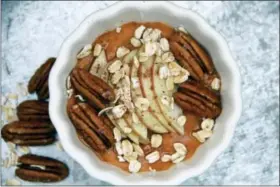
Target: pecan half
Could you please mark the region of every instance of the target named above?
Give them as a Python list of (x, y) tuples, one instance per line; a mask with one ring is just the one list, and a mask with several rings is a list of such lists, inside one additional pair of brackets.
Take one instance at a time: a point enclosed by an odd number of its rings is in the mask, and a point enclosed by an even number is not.
[(179, 86), (179, 91), (173, 94), (175, 102), (180, 106), (181, 106), (184, 111), (192, 113), (201, 117), (203, 117), (216, 118), (221, 112), (221, 107), (220, 96), (211, 90), (194, 81), (187, 81)]
[(69, 112), (69, 115), (73, 123), (80, 138), (82, 138), (87, 145), (88, 145), (96, 151), (98, 152), (102, 152), (111, 147), (114, 141), (114, 137), (112, 131), (112, 129), (99, 117), (98, 116), (96, 111), (86, 103), (79, 103), (74, 105), (73, 105)]
[(56, 132), (55, 129), (52, 124), (48, 122), (32, 121), (15, 121), (4, 126), (1, 131), (1, 134), (4, 140), (7, 141), (13, 142), (14, 144), (21, 145), (36, 146), (43, 145), (47, 145), (53, 143), (55, 140), (55, 136)]
[(105, 125), (106, 123), (106, 127), (107, 126), (111, 129), (113, 129), (115, 126), (108, 117), (107, 115), (101, 115), (103, 116), (99, 116), (99, 117), (102, 121)]
[(18, 105), (17, 110), (17, 114), (19, 119), (23, 121), (33, 121), (31, 120), (40, 121), (48, 121), (50, 120), (48, 110), (48, 102), (35, 100), (27, 100)]
[(191, 35), (178, 31), (173, 35), (172, 36), (170, 40), (170, 47), (176, 59), (179, 61), (180, 65), (187, 69), (195, 80), (203, 80), (205, 74), (211, 74), (215, 73), (215, 69), (211, 58), (206, 51)]
[(18, 167), (15, 171), (16, 176), (17, 176), (22, 179), (27, 181), (38, 182), (55, 182), (60, 181), (64, 179), (68, 176), (69, 172), (69, 170), (66, 164), (62, 163), (62, 162), (52, 158), (30, 154), (27, 154), (20, 157), (19, 156), (18, 163), (19, 163)]
[(91, 74), (85, 70), (79, 69), (74, 69), (71, 75), (71, 81), (73, 86), (77, 91), (79, 93), (85, 98), (88, 100), (89, 104), (90, 104), (99, 109), (102, 109), (106, 107), (106, 104), (115, 99), (115, 95), (113, 90), (108, 84), (98, 77), (94, 75)]
[(56, 58), (52, 58), (54, 57), (47, 59), (47, 61), (36, 70), (34, 74), (31, 78), (28, 84), (28, 92), (30, 93), (34, 93), (35, 91), (37, 95), (40, 100), (43, 100), (48, 98), (49, 96), (48, 83), (48, 79), (50, 71), (52, 67), (56, 60)]

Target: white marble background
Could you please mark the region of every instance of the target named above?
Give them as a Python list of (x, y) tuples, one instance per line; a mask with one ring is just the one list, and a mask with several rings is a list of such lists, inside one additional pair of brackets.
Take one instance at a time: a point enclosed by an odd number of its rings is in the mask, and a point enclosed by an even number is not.
[[(189, 2), (179, 1), (174, 3), (198, 12), (218, 31), (225, 37), (233, 54), (240, 68), (242, 79), (243, 113), (237, 126), (233, 140), (227, 150), (217, 158), (213, 165), (200, 176), (187, 180), (182, 184), (191, 185), (249, 184), (279, 184), (279, 51), (279, 2), (236, 2), (211, 1)], [(2, 95), (16, 91), (16, 83), (26, 83), (36, 68), (48, 57), (57, 56), (60, 46), (65, 38), (90, 13), (106, 7), (114, 3), (113, 1), (93, 2), (58, 2), (37, 1), (32, 2), (25, 1), (21, 2), (2, 2)], [(64, 151), (57, 151), (57, 147), (53, 145), (45, 148), (31, 148), (31, 152), (52, 156), (66, 162), (71, 170), (70, 177), (57, 184), (90, 185), (106, 185), (107, 183), (92, 178), (75, 162)], [(8, 178), (14, 178), (14, 168), (2, 169), (2, 185)], [(2, 159), (7, 157), (7, 145), (2, 141)], [(32, 184), (27, 182), (21, 181), (22, 184)], [(20, 100), (27, 99), (21, 96)]]

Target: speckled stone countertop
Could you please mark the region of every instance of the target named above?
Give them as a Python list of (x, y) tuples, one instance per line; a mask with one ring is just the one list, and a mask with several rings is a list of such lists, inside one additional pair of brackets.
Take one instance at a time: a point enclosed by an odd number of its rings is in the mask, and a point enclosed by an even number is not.
[[(238, 124), (232, 141), (227, 150), (219, 156), (209, 169), (199, 176), (188, 180), (182, 184), (194, 185), (251, 184), (279, 184), (279, 51), (279, 2), (223, 2), (217, 1), (193, 2), (174, 2), (181, 6), (198, 12), (218, 31), (226, 38), (233, 55), (239, 66), (242, 78), (243, 114)], [(24, 2), (2, 2), (2, 95), (17, 92), (17, 82), (25, 85), (34, 71), (46, 58), (57, 55), (63, 41), (78, 25), (84, 18), (92, 12), (105, 8), (114, 3), (113, 1), (105, 2), (57, 2), (36, 1), (32, 2), (22, 1)], [(55, 157), (66, 162), (71, 170), (70, 176), (65, 180), (56, 184), (71, 185), (106, 185), (107, 183), (97, 180), (89, 176), (80, 165), (75, 162), (64, 152), (59, 150), (53, 145), (45, 148), (31, 148), (31, 152)], [(2, 185), (7, 179), (14, 178), (14, 167), (9, 168), (2, 168)], [(2, 160), (7, 157), (7, 146), (2, 140)], [(34, 98), (34, 96), (19, 96), (19, 102), (28, 98)], [(32, 184), (25, 182), (20, 180), (21, 184)]]

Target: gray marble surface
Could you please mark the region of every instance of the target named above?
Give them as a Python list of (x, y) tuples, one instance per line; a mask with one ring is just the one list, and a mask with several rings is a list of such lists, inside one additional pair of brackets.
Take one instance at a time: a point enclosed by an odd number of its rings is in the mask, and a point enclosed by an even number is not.
[[(213, 1), (187, 2), (181, 1), (175, 3), (181, 6), (198, 12), (218, 31), (226, 38), (233, 55), (239, 66), (242, 78), (243, 114), (238, 124), (232, 141), (227, 150), (219, 156), (209, 169), (200, 176), (187, 180), (183, 184), (194, 185), (245, 184), (279, 184), (279, 51), (279, 2), (239, 2), (235, 1), (229, 2)], [(114, 3), (113, 1), (93, 2), (58, 2), (36, 1), (32, 2), (25, 1), (21, 2), (2, 2), (2, 95), (16, 92), (16, 83), (26, 84), (29, 78), (37, 67), (48, 57), (57, 56), (61, 44), (65, 38), (90, 13), (106, 7)], [(57, 184), (88, 185), (106, 185), (107, 183), (92, 178), (74, 161), (64, 151), (58, 151), (55, 145), (44, 148), (31, 148), (31, 152), (52, 156), (66, 162), (72, 170), (69, 178)], [(14, 178), (14, 167), (2, 169), (2, 185), (7, 179)], [(7, 145), (2, 141), (2, 160), (7, 157)], [(35, 96), (20, 96), (19, 101)], [(21, 181), (22, 184), (31, 184), (27, 182)]]

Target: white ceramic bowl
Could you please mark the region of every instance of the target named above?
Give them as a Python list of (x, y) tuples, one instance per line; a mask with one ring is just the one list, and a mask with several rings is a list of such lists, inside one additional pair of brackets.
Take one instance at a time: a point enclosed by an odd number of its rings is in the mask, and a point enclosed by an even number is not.
[[(56, 128), (62, 144), (66, 152), (75, 160), (82, 165), (87, 172), (92, 176), (96, 178), (116, 185), (125, 184), (136, 184), (140, 185), (147, 184), (154, 185), (159, 184), (172, 185), (176, 185), (191, 177), (198, 175), (207, 169), (218, 155), (226, 149), (233, 135), (235, 127), (241, 114), (241, 105), (240, 75), (236, 64), (232, 57), (225, 41), (207, 22), (194, 12), (177, 6), (169, 2), (141, 2), (119, 2), (105, 9), (93, 13), (84, 20), (78, 27), (64, 42), (62, 46), (56, 62), (52, 69), (49, 79), (50, 99), (49, 110), (51, 119)], [(98, 160), (94, 153), (80, 142), (76, 135), (75, 130), (66, 113), (66, 103), (67, 99), (65, 82), (69, 73), (75, 65), (76, 61), (76, 55), (81, 48), (86, 44), (90, 43), (100, 34), (109, 29), (114, 29), (116, 26), (129, 21), (161, 21), (175, 27), (182, 25), (209, 51), (222, 80), (222, 87), (221, 91), (222, 97), (223, 111), (216, 121), (216, 124), (213, 135), (206, 143), (199, 147), (197, 151), (191, 159), (179, 164), (164, 172), (158, 172), (155, 176), (151, 176), (147, 173), (131, 175), (126, 173), (115, 167), (102, 162)]]

